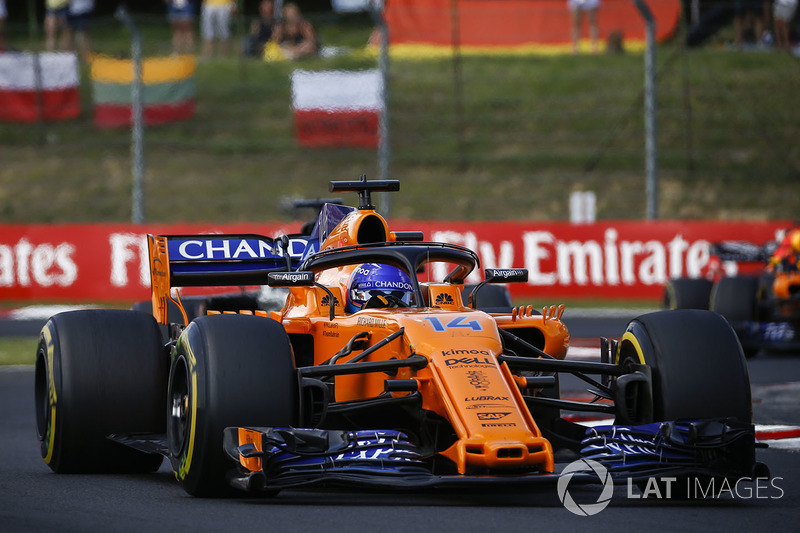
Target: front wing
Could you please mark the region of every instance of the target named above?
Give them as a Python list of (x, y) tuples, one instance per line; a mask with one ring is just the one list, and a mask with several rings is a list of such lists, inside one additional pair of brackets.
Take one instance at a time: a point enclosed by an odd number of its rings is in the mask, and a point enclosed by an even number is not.
[[(512, 487), (556, 484), (567, 464), (556, 464), (556, 472), (510, 473), (495, 473), (488, 475), (438, 475), (430, 471), (428, 463), (404, 433), (391, 430), (345, 431), (293, 428), (232, 428), (225, 429), (224, 447), (228, 456), (237, 463), (227, 474), (232, 486), (247, 491), (268, 493), (287, 488), (309, 486), (335, 486), (402, 489), (437, 488), (479, 488), (486, 485)], [(755, 433), (752, 425), (728, 419), (688, 420), (634, 426), (609, 425), (587, 429), (579, 458), (601, 464), (616, 483), (644, 480), (654, 476), (737, 478), (750, 477), (766, 468), (755, 462)], [(597, 483), (602, 481), (594, 469), (571, 469), (571, 483)]]

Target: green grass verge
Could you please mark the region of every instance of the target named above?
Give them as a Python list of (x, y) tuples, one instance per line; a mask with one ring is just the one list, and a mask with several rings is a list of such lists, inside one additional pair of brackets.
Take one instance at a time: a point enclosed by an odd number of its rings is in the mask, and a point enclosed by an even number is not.
[[(645, 216), (645, 191), (642, 95), (643, 55), (633, 53), (616, 56), (464, 57), (461, 63), (461, 105), (457, 101), (452, 60), (390, 61), (391, 176), (402, 181), (402, 192), (392, 196), (391, 214), (397, 218), (436, 219), (566, 220), (569, 192), (580, 189), (596, 191), (599, 219), (639, 219)], [(223, 59), (199, 62), (196, 76), (198, 108), (192, 121), (147, 129), (145, 136), (146, 215), (149, 222), (257, 222), (303, 216), (281, 210), (286, 197), (325, 197), (328, 180), (378, 176), (376, 150), (355, 148), (313, 149), (300, 147), (294, 139), (289, 76), (294, 69), (359, 69), (376, 67), (376, 58), (356, 53), (348, 56), (269, 64), (257, 60)], [(659, 213), (662, 218), (707, 219), (760, 219), (793, 218), (800, 210), (800, 144), (796, 141), (800, 115), (796, 87), (797, 57), (776, 52), (736, 52), (712, 45), (701, 49), (683, 50), (680, 36), (658, 48)], [(30, 125), (0, 124), (0, 223), (123, 222), (130, 219), (131, 191), (130, 133), (125, 130), (99, 130), (93, 127), (91, 84), (85, 68), (81, 90), (84, 112), (78, 121)], [(321, 18), (317, 21), (324, 43), (361, 50), (372, 27), (361, 19), (349, 23)], [(128, 35), (115, 21), (99, 21), (93, 30), (94, 50), (123, 56), (129, 50)], [(140, 18), (146, 55), (169, 54), (169, 34), (163, 17)]]
[(34, 365), (38, 338), (34, 337), (0, 337), (0, 365)]

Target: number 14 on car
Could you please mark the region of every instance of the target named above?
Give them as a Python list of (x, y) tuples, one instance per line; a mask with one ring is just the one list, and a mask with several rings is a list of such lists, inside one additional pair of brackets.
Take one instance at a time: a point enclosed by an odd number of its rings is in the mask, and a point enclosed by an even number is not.
[(426, 317), (425, 320), (428, 321), (436, 332), (444, 332), (449, 329), (468, 328), (474, 331), (483, 331), (481, 324), (476, 320), (467, 320), (468, 316), (456, 316), (445, 325), (438, 317)]

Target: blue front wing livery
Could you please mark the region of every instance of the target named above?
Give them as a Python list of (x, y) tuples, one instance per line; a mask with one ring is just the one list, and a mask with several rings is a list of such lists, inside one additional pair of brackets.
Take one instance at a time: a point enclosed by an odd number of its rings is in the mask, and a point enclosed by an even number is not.
[[(249, 472), (239, 467), (229, 473), (229, 482), (243, 490), (265, 490), (315, 484), (378, 486), (399, 488), (482, 485), (491, 483), (532, 484), (552, 483), (559, 474), (516, 474), (485, 476), (439, 476), (431, 473), (424, 457), (404, 433), (393, 430), (350, 431), (288, 428), (248, 428), (262, 433), (263, 451), (257, 451), (252, 444), (238, 445), (238, 427), (225, 429), (224, 448), (229, 457), (238, 463), (240, 457), (262, 457), (262, 472)], [(581, 451), (582, 457), (597, 461), (607, 468), (616, 483), (662, 475), (738, 478), (752, 475), (755, 459), (754, 426), (731, 419), (708, 419), (655, 423), (637, 426), (607, 425), (587, 429)], [(575, 482), (596, 483), (597, 477), (576, 475)]]

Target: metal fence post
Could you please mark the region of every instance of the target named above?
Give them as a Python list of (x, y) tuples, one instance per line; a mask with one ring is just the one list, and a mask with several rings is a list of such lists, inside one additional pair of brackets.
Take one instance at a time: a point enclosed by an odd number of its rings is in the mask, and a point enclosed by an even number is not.
[[(390, 143), (389, 111), (388, 107), (389, 99), (389, 57), (388, 50), (389, 42), (388, 27), (382, 13), (382, 2), (370, 2), (370, 12), (374, 22), (380, 33), (380, 49), (378, 61), (381, 78), (381, 97), (382, 105), (379, 117), (378, 166), (379, 179), (384, 180), (389, 179), (391, 154)], [(386, 216), (390, 215), (391, 199), (390, 193), (381, 193), (381, 211)]]
[(657, 164), (658, 160), (657, 141), (657, 106), (656, 99), (655, 22), (646, 0), (633, 0), (646, 24), (645, 74), (644, 78), (645, 92), (645, 114), (644, 118), (645, 126), (646, 174), (647, 220), (653, 220), (658, 219), (658, 171)]
[(141, 35), (124, 5), (120, 5), (117, 10), (116, 15), (131, 33), (132, 49), (133, 76), (131, 93), (132, 103), (132, 124), (131, 145), (133, 186), (132, 187), (132, 222), (139, 225), (145, 221), (144, 198), (144, 154), (143, 145), (144, 135), (143, 112), (143, 97)]

